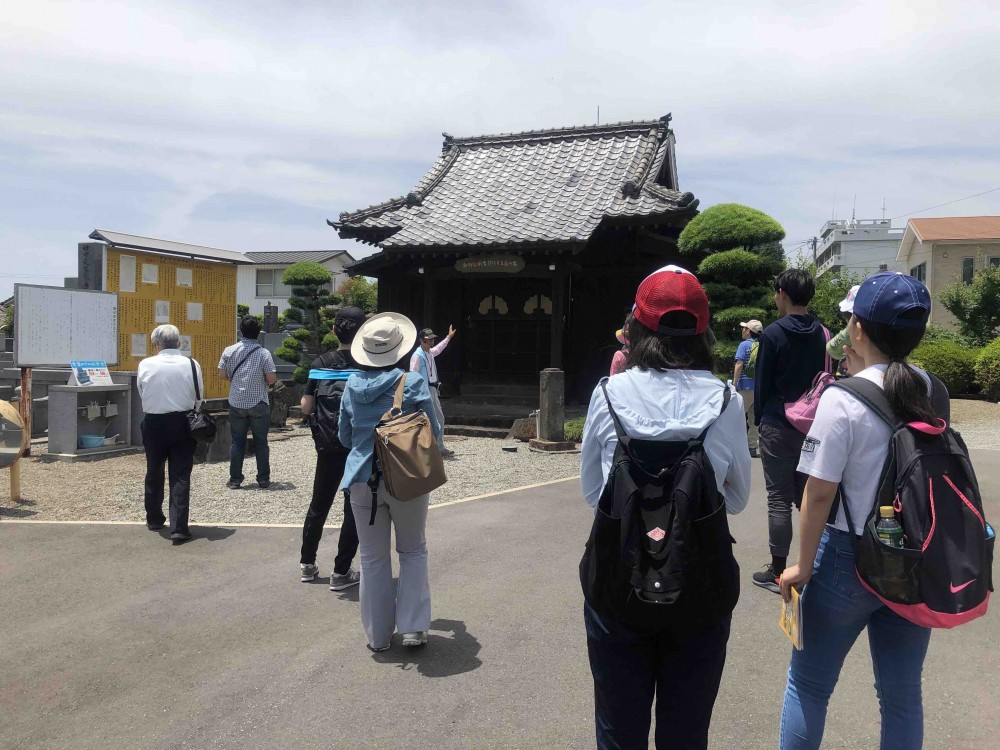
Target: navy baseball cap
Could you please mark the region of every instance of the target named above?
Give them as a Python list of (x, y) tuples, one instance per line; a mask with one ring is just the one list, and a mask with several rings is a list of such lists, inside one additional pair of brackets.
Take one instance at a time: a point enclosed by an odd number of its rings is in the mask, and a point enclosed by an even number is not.
[(889, 326), (893, 328), (921, 328), (927, 325), (931, 307), (931, 297), (925, 285), (913, 277), (899, 272), (884, 271), (869, 277), (861, 284), (854, 301), (853, 311), (856, 316), (868, 321)]

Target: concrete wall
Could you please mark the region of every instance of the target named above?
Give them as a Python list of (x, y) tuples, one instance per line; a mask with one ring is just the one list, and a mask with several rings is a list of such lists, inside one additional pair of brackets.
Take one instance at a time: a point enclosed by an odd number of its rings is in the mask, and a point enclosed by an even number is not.
[[(249, 306), (251, 315), (263, 314), (265, 305), (270, 302), (279, 308), (279, 313), (288, 309), (288, 297), (267, 296), (258, 298), (256, 294), (256, 273), (258, 269), (283, 271), (291, 264), (256, 264), (239, 266), (237, 270), (237, 303)], [(333, 281), (334, 288), (348, 278), (343, 264), (350, 260), (346, 255), (342, 255), (321, 264), (334, 274)]]

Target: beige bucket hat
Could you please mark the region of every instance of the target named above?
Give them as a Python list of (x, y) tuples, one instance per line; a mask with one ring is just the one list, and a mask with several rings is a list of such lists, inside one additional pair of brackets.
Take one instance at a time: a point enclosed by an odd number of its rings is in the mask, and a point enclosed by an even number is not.
[(373, 367), (385, 367), (394, 365), (415, 345), (417, 334), (415, 326), (405, 315), (389, 312), (373, 315), (361, 326), (351, 344), (351, 355), (358, 364)]

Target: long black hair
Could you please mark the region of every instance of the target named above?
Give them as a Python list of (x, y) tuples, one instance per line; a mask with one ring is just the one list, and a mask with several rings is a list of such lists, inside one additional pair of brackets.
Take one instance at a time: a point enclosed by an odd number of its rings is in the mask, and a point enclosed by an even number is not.
[[(679, 369), (712, 371), (714, 362), (712, 349), (716, 340), (710, 328), (701, 334), (686, 336), (676, 336), (662, 335), (649, 329), (630, 314), (627, 322), (629, 334), (629, 346), (626, 352), (626, 368), (638, 367), (643, 370), (654, 370), (663, 371)], [(660, 321), (661, 325), (671, 328), (686, 329), (694, 328), (694, 316), (682, 310), (664, 314)]]
[[(930, 400), (926, 380), (905, 360), (922, 340), (926, 326), (910, 328), (894, 328), (855, 316), (857, 322), (874, 347), (889, 358), (889, 364), (884, 376), (883, 390), (895, 414), (905, 422), (917, 421), (935, 425), (937, 417)], [(915, 309), (909, 317), (905, 312), (901, 317), (920, 318), (924, 313)]]

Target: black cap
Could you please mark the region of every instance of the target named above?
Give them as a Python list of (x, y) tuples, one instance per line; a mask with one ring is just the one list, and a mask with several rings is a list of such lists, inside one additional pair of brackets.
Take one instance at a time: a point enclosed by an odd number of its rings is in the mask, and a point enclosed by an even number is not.
[(419, 333), (420, 339), (436, 339), (437, 335), (433, 331), (431, 328), (423, 328)]
[(335, 316), (334, 325), (334, 333), (342, 344), (350, 344), (358, 330), (367, 318), (366, 313), (361, 309), (357, 307), (345, 307), (338, 310)]

